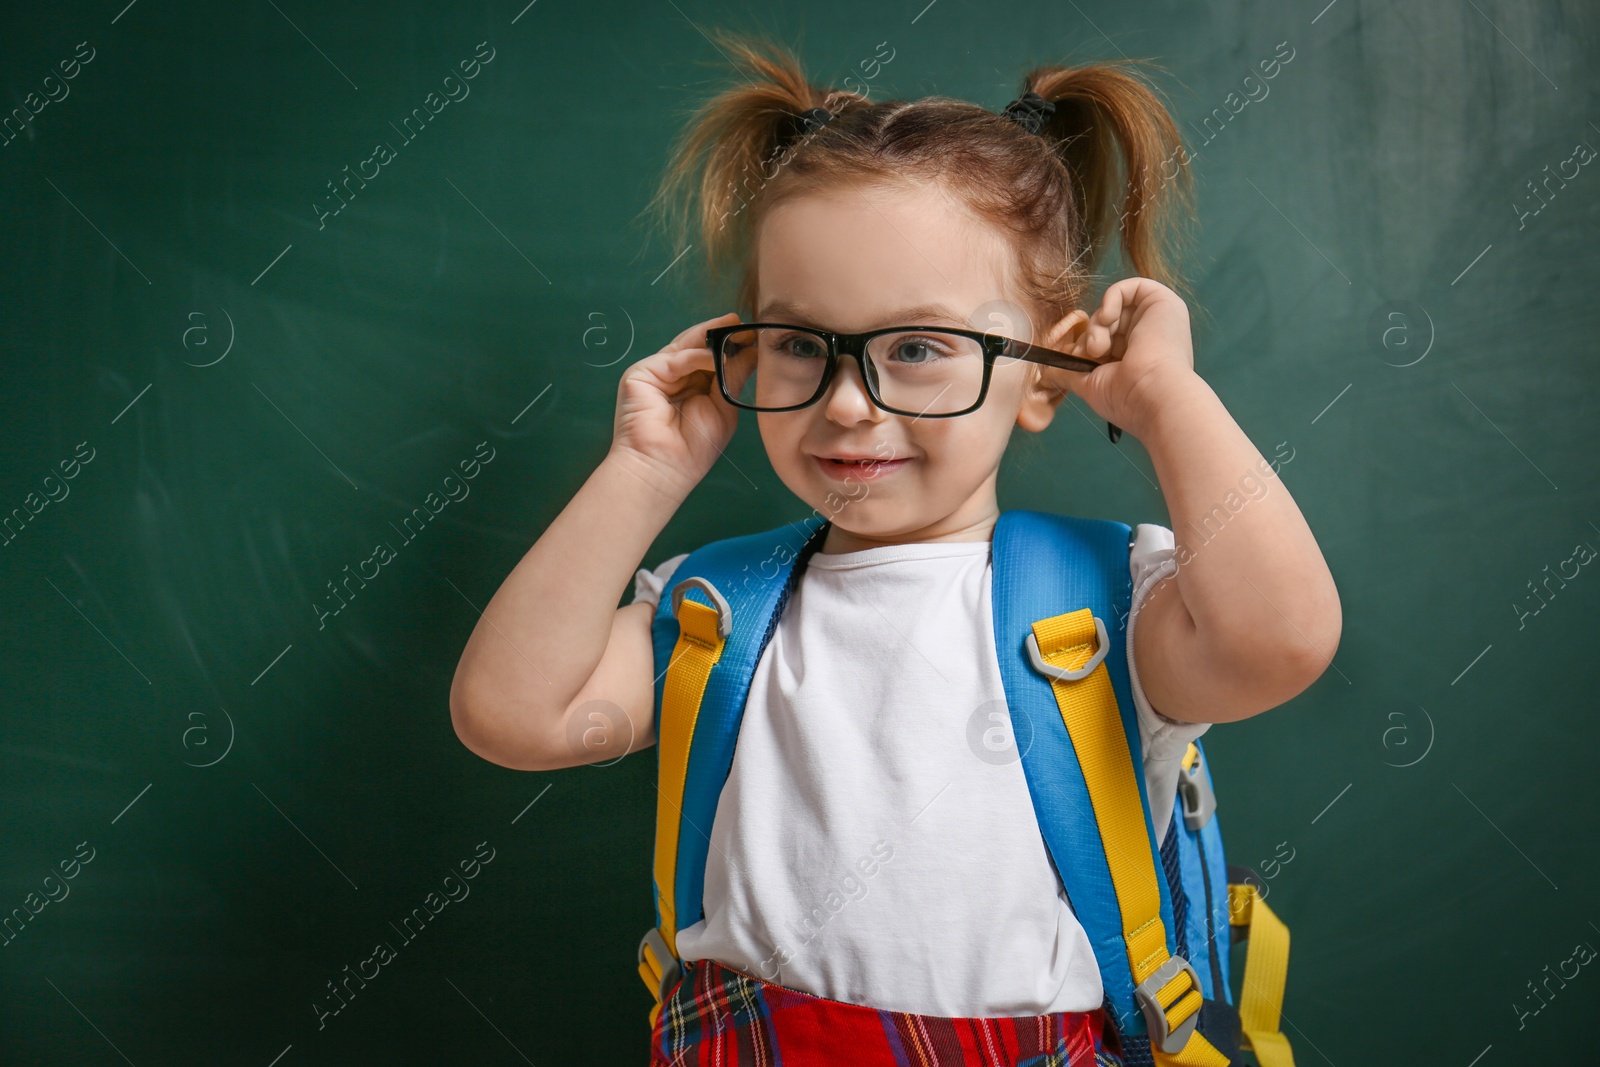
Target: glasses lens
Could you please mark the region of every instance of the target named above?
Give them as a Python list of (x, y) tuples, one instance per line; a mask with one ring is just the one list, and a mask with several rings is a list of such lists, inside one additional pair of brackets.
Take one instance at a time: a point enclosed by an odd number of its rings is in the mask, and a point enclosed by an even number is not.
[(778, 409), (806, 403), (816, 393), (827, 365), (827, 343), (822, 336), (795, 329), (762, 327), (735, 331), (725, 339), (722, 349), (722, 369), (728, 392), (741, 403), (761, 409)]
[(951, 333), (917, 330), (880, 335), (868, 341), (867, 351), (876, 373), (875, 385), (885, 405), (900, 410), (933, 415), (951, 413), (972, 407), (978, 400), (982, 389), (984, 362), (982, 346), (978, 340)]

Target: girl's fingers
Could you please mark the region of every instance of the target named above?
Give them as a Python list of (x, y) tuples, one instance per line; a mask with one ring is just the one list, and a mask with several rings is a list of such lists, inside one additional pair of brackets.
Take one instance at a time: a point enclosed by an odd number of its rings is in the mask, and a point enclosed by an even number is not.
[(1123, 302), (1123, 297), (1120, 282), (1109, 287), (1104, 294), (1101, 306), (1097, 310), (1095, 317), (1100, 325), (1109, 327), (1117, 322), (1121, 317)]
[(664, 387), (670, 391), (681, 385), (684, 379), (698, 371), (714, 372), (714, 362), (711, 352), (704, 348), (688, 347), (659, 354), (659, 363), (652, 368)]
[[(709, 348), (686, 348), (675, 352), (663, 353), (660, 366), (654, 369), (662, 392), (672, 401), (680, 402), (695, 396), (707, 396), (717, 408), (734, 409), (721, 395), (715, 376), (715, 362)], [(736, 393), (743, 383), (742, 378), (730, 374), (730, 388)], [(698, 381), (693, 380), (697, 374), (701, 376)]]
[(1091, 359), (1121, 358), (1117, 353), (1119, 336), (1125, 335), (1132, 323), (1127, 321), (1137, 307), (1132, 302), (1140, 279), (1124, 279), (1107, 288), (1102, 303), (1091, 318), (1090, 329)]
[(1111, 349), (1111, 327), (1101, 323), (1096, 323), (1091, 326), (1089, 338), (1090, 359), (1098, 362), (1104, 359)]
[(706, 330), (715, 326), (728, 325), (738, 320), (737, 312), (730, 312), (694, 325), (683, 331), (664, 350), (672, 350), (695, 347), (704, 347)]
[(689, 346), (674, 351), (668, 354), (666, 363), (675, 368), (698, 369), (714, 369), (714, 361), (710, 350), (702, 346)]

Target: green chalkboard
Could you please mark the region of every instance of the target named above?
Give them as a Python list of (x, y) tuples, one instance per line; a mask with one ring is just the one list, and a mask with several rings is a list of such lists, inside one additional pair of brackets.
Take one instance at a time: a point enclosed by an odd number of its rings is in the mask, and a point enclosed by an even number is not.
[[(646, 1063), (648, 997), (633, 959), (651, 910), (654, 749), (606, 766), (523, 774), (479, 760), (454, 737), (446, 700), (456, 661), (485, 601), (607, 451), (621, 370), (729, 301), (639, 222), (681, 117), (720, 83), (709, 27), (762, 28), (799, 46), (817, 81), (839, 85), (884, 40), (896, 51), (874, 86), (885, 98), (945, 94), (1001, 108), (1032, 64), (1134, 56), (1160, 61), (1198, 176), (1196, 363), (1264, 453), (1293, 455), (1282, 471), (1338, 579), (1346, 625), (1333, 666), (1290, 706), (1207, 735), (1232, 860), (1272, 871), (1270, 901), (1294, 932), (1285, 1026), (1300, 1064), (1591, 1062), (1593, 975), (1577, 946), (1600, 946), (1593, 830), (1600, 582), (1579, 546), (1600, 547), (1596, 346), (1600, 184), (1594, 64), (1600, 19), (1582, 3), (1173, 3), (697, 4), (185, 4), (70, 1), (8, 10), (0, 50), (8, 118), (0, 122), (0, 380), (3, 384), (0, 795), (0, 1062), (18, 1064)], [(1167, 517), (1146, 456), (1072, 400), (1048, 431), (1013, 448), (1001, 478), (1001, 505), (1159, 523)], [(644, 562), (805, 513), (773, 474), (749, 421)]]

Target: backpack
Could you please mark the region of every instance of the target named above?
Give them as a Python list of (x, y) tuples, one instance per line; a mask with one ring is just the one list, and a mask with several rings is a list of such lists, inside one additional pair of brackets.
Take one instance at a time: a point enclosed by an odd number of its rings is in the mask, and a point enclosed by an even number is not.
[[(1152, 826), (1126, 654), (1126, 615), (1117, 605), (1131, 605), (1131, 527), (1115, 522), (1012, 509), (999, 515), (991, 544), (993, 630), (1013, 735), (1050, 861), (1091, 943), (1126, 1063), (1168, 1067), (1228, 1067), (1248, 1047), (1263, 1067), (1293, 1067), (1292, 1052), (1278, 1026), (1287, 966), (1288, 930), (1264, 904), (1261, 881), (1244, 868), (1226, 868), (1209, 768), (1200, 744), (1192, 743), (1183, 758), (1172, 821), (1159, 839)], [(688, 555), (672, 576), (671, 597), (663, 596), (652, 621), (659, 782), (653, 878), (657, 922), (638, 944), (638, 971), (655, 998), (651, 1026), (683, 973), (676, 951), (676, 933), (700, 920), (710, 832), (721, 788), (727, 779), (753, 673), (808, 560), (825, 538), (828, 521), (815, 515), (772, 530), (713, 542)], [(1250, 940), (1237, 1007), (1231, 988), (1229, 945), (1246, 936)]]

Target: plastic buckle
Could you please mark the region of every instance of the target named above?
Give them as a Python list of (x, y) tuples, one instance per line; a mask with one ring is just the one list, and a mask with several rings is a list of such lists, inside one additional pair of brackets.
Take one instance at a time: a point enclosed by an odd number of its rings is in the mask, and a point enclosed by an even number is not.
[(1067, 669), (1051, 665), (1043, 659), (1035, 634), (1030, 630), (1026, 637), (1025, 642), (1032, 664), (1040, 673), (1052, 678), (1067, 681), (1077, 681), (1087, 677), (1099, 666), (1106, 657), (1109, 647), (1109, 642), (1104, 623), (1098, 616), (1094, 616), (1093, 621), (1095, 626), (1098, 648), (1084, 665), (1075, 669)]
[(731, 635), (732, 627), (732, 614), (729, 604), (719, 591), (705, 578), (698, 576), (686, 578), (675, 586), (672, 593), (672, 616), (677, 617), (684, 596), (690, 587), (698, 588), (712, 600), (718, 615), (718, 628), (720, 636), (725, 639)]
[(657, 961), (663, 963), (663, 969), (656, 993), (658, 1003), (664, 1004), (673, 987), (681, 977), (682, 971), (680, 962), (668, 949), (664, 939), (657, 927), (650, 927), (642, 937), (637, 950), (637, 962), (642, 965), (646, 963), (645, 952), (646, 944), (650, 947)]
[(1199, 1022), (1200, 1010), (1195, 1010), (1175, 1031), (1170, 1028), (1165, 1010), (1159, 1002), (1158, 995), (1161, 989), (1181, 973), (1186, 972), (1190, 975), (1191, 989), (1201, 989), (1197, 973), (1187, 960), (1179, 956), (1171, 956), (1134, 989), (1134, 996), (1144, 1015), (1152, 1044), (1168, 1054), (1176, 1054), (1184, 1048)]
[(1203, 756), (1198, 756), (1189, 768), (1180, 768), (1177, 786), (1178, 794), (1182, 804), (1184, 824), (1190, 831), (1197, 831), (1203, 828), (1213, 816), (1217, 806), (1215, 794), (1208, 776), (1204, 773)]

